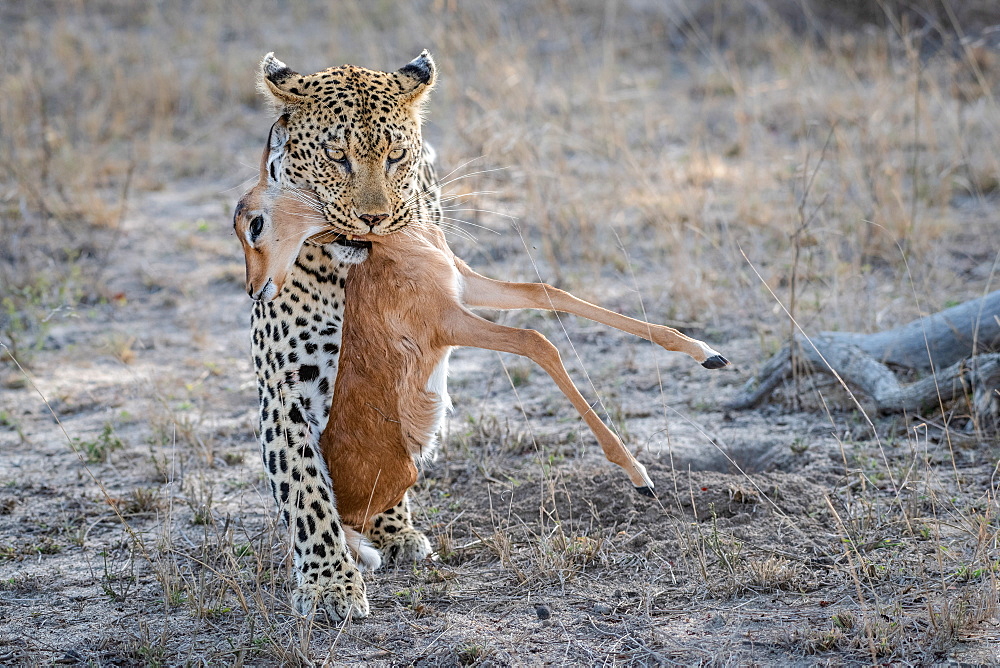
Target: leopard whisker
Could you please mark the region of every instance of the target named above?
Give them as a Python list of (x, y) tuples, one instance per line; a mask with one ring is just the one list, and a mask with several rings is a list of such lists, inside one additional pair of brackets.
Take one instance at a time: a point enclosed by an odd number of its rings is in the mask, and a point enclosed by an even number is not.
[(466, 193), (458, 193), (441, 196), (441, 202), (449, 202), (479, 195), (491, 195), (496, 194), (496, 191), (473, 191)]
[[(501, 234), (500, 232), (486, 226), (461, 219), (442, 215), (442, 218), (466, 225), (472, 226), (497, 235)], [(478, 209), (464, 209), (461, 211), (481, 211)]]
[(466, 230), (453, 223), (446, 222), (428, 221), (418, 218), (412, 221), (408, 227), (412, 227), (414, 231), (419, 230), (433, 229), (434, 226), (438, 227), (447, 234), (450, 234), (464, 238), (473, 243), (478, 244), (479, 240), (472, 234)]
[(448, 180), (439, 181), (435, 184), (416, 193), (405, 201), (405, 204), (411, 203), (423, 195), (434, 190), (442, 189), (458, 181), (474, 176), (493, 172), (506, 170), (508, 168), (502, 167), (494, 168), (480, 170), (461, 175)]
[(439, 180), (439, 181), (447, 179), (460, 170), (472, 163), (485, 157), (485, 155), (480, 155), (480, 156), (472, 158), (463, 163), (459, 165), (443, 176)]

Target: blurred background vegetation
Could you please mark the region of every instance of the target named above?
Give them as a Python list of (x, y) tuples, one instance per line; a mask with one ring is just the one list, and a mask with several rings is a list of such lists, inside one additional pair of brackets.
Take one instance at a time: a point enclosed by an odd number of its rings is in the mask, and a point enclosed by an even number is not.
[[(114, 299), (102, 276), (108, 264), (135, 261), (121, 253), (121, 226), (146, 193), (181, 189), (194, 182), (215, 182), (236, 201), (242, 183), (255, 173), (257, 150), (271, 120), (254, 88), (256, 63), (269, 50), (303, 73), (347, 62), (379, 69), (398, 68), (425, 47), (432, 51), (442, 72), (425, 133), (439, 150), (442, 172), (478, 173), (447, 186), (452, 193), (481, 192), (452, 215), (505, 233), (495, 237), (470, 226), (479, 243), (455, 238), (457, 252), (479, 265), (522, 254), (529, 243), (542, 278), (604, 298), (639, 286), (651, 318), (712, 324), (726, 331), (758, 334), (767, 348), (785, 331), (767, 322), (774, 303), (750, 265), (786, 303), (794, 293), (805, 326), (872, 331), (984, 292), (995, 276), (999, 179), (1000, 6), (992, 0), (783, 0), (733, 3), (722, 0), (466, 0), (386, 1), (338, 0), (127, 2), (123, 0), (34, 0), (0, 5), (0, 338), (16, 353), (45, 347), (45, 326), (74, 308)], [(506, 218), (488, 212), (517, 216), (529, 241), (523, 243)], [(219, 217), (219, 235), (228, 234), (230, 221)], [(594, 288), (594, 276), (618, 279)]]

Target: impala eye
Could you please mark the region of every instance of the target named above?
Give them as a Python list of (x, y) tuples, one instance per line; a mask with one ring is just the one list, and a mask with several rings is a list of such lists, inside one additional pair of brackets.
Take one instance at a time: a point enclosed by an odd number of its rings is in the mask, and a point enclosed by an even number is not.
[(264, 222), (262, 216), (258, 215), (251, 220), (249, 227), (249, 231), (252, 238), (255, 239), (260, 235), (263, 229)]
[(405, 157), (406, 153), (406, 149), (400, 148), (395, 148), (389, 152), (388, 157), (388, 164), (394, 164), (399, 162)]
[(325, 150), (327, 157), (334, 162), (339, 163), (347, 163), (347, 158), (346, 154), (343, 150), (338, 148), (326, 147)]

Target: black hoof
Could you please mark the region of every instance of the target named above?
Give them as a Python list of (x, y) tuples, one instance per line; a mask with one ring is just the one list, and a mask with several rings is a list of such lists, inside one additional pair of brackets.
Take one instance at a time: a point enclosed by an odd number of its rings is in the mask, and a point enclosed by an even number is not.
[(708, 369), (716, 369), (723, 368), (729, 365), (729, 361), (721, 355), (715, 355), (702, 362), (702, 366)]
[(652, 487), (646, 486), (636, 486), (635, 488), (638, 493), (644, 496), (655, 499), (657, 497)]

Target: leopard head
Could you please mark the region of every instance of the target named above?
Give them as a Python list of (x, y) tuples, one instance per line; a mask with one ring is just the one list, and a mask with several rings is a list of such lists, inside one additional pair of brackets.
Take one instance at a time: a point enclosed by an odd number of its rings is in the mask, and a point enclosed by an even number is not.
[(323, 216), (335, 232), (360, 236), (393, 234), (405, 227), (416, 215), (420, 193), (417, 183), (417, 169), (422, 156), (421, 115), (428, 93), (436, 81), (436, 67), (426, 51), (396, 72), (387, 73), (346, 65), (307, 75), (295, 73), (271, 53), (261, 61), (259, 88), (287, 120), (288, 141), (279, 176), (281, 186), (311, 190), (320, 199)]

